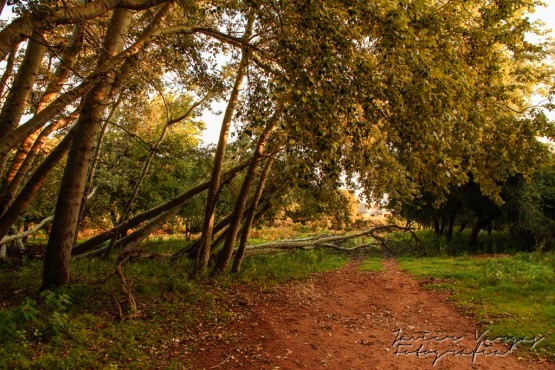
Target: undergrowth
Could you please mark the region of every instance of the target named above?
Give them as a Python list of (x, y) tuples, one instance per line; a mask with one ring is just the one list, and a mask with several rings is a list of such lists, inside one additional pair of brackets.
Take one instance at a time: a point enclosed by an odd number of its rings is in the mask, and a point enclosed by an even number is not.
[(118, 280), (113, 276), (115, 257), (107, 260), (97, 259), (74, 260), (72, 264), (73, 284), (55, 291), (46, 291), (38, 294), (42, 264), (39, 260), (25, 260), (18, 266), (8, 265), (0, 266), (0, 284), (3, 288), (0, 294), (0, 368), (72, 369), (77, 368), (150, 368), (189, 369), (196, 350), (204, 340), (223, 331), (238, 316), (224, 296), (225, 290), (243, 284), (254, 284), (261, 287), (270, 287), (291, 279), (301, 279), (313, 272), (324, 271), (341, 267), (348, 259), (347, 255), (326, 250), (297, 251), (290, 253), (247, 257), (240, 274), (225, 274), (214, 279), (203, 278), (191, 280), (192, 262), (185, 258), (173, 264), (167, 256), (184, 246), (182, 240), (146, 242), (141, 248), (158, 254), (156, 259), (140, 259), (126, 264), (125, 273), (131, 283), (133, 294), (138, 303), (138, 316), (134, 319), (118, 319), (116, 301), (123, 302)]
[(428, 257), (439, 256), (459, 256), (506, 253), (511, 254), (524, 251), (543, 251), (543, 245), (540, 241), (536, 245), (530, 246), (524, 246), (520, 243), (512, 238), (508, 232), (498, 231), (494, 230), (490, 233), (484, 231), (480, 232), (477, 245), (473, 246), (469, 245), (469, 240), (470, 230), (466, 229), (462, 231), (455, 230), (451, 240), (442, 235), (437, 235), (433, 230), (427, 229), (422, 229), (414, 232), (419, 241), (415, 241), (410, 233), (406, 232), (398, 232), (390, 234), (388, 250), (395, 256), (424, 256)]

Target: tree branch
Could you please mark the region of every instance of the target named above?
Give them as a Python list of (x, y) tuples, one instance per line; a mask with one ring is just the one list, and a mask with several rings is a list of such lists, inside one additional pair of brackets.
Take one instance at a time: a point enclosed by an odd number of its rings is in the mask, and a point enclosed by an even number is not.
[(0, 245), (3, 245), (11, 242), (17, 240), (22, 239), (36, 232), (42, 228), (46, 223), (52, 220), (53, 220), (54, 216), (49, 216), (41, 221), (41, 222), (32, 229), (26, 231), (22, 233), (15, 235), (7, 236), (1, 239), (0, 241)]

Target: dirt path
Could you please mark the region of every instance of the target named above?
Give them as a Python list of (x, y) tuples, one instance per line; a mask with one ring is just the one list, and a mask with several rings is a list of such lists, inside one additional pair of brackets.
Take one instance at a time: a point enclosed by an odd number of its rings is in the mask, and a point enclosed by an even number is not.
[[(237, 291), (234, 295), (236, 306), (243, 314), (233, 333), (222, 334), (226, 339), (208, 346), (200, 355), (195, 368), (241, 369), (433, 369), (554, 369), (555, 365), (521, 358), (517, 350), (505, 356), (492, 354), (496, 350), (500, 353), (508, 352), (508, 344), (488, 346), (487, 338), (476, 339), (476, 330), (480, 330), (479, 324), (455, 309), (446, 294), (422, 289), (417, 281), (399, 270), (394, 262), (387, 261), (386, 271), (374, 273), (358, 272), (356, 263), (351, 263), (341, 270), (328, 273), (316, 274), (307, 281), (292, 284), (267, 292)], [(523, 348), (532, 344), (519, 344)], [(422, 336), (426, 338), (405, 339)]]

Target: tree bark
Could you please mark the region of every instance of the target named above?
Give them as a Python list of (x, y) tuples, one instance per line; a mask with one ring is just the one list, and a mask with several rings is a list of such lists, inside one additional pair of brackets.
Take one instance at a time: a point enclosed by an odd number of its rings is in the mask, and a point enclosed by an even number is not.
[(433, 216), (433, 220), (434, 230), (436, 234), (436, 235), (440, 236), (441, 235), (440, 224), (439, 219), (435, 216)]
[[(99, 66), (77, 86), (71, 90), (61, 95), (54, 101), (39, 113), (0, 140), (0, 162), (5, 161), (5, 158), (12, 149), (17, 147), (24, 139), (46, 123), (73, 101), (81, 97), (89, 91), (98, 81), (103, 79), (105, 75), (109, 74), (124, 61), (121, 71), (127, 69), (133, 64), (127, 62), (129, 58), (143, 51), (156, 36), (160, 36), (174, 32), (178, 32), (192, 34), (197, 32), (206, 34), (234, 45), (243, 44), (242, 40), (233, 37), (205, 27), (191, 26), (179, 26), (162, 29), (154, 29), (146, 32), (131, 46), (117, 55), (113, 58), (106, 60), (103, 64)], [(135, 0), (126, 0), (132, 2)]]
[[(115, 74), (111, 73), (104, 76), (85, 97), (81, 113), (73, 133), (74, 137), (68, 155), (68, 159), (62, 179), (54, 219), (45, 257), (42, 289), (45, 289), (70, 282), (70, 266), (71, 252), (80, 209), (83, 198), (89, 163), (97, 134), (100, 128), (111, 91)], [(99, 68), (105, 60), (109, 60), (123, 50), (124, 44), (123, 35), (127, 34), (132, 15), (130, 11), (123, 9), (116, 9), (113, 13), (103, 46), (103, 53), (98, 63)]]
[(412, 229), (403, 227), (393, 224), (374, 227), (354, 234), (335, 236), (312, 237), (300, 239), (284, 240), (276, 241), (247, 247), (248, 254), (257, 254), (280, 251), (299, 249), (330, 248), (343, 251), (351, 251), (374, 244), (375, 243), (366, 244), (350, 248), (340, 246), (340, 244), (351, 239), (366, 236), (370, 236), (378, 240), (380, 245), (386, 241), (383, 238), (376, 235), (377, 232), (396, 230), (407, 231), (412, 233)]
[(236, 241), (237, 236), (243, 217), (250, 190), (254, 181), (259, 163), (263, 157), (265, 146), (275, 126), (281, 115), (283, 103), (279, 102), (274, 114), (270, 119), (260, 136), (251, 159), (250, 165), (247, 171), (233, 209), (232, 217), (223, 248), (219, 256), (213, 273), (219, 273), (223, 272), (229, 263), (232, 256)]
[(7, 2), (7, 0), (1, 0), (0, 3), (0, 15), (1, 15)]
[(0, 198), (0, 210), (1, 214), (8, 211), (8, 209), (12, 204), (23, 181), (39, 152), (43, 147), (50, 134), (57, 130), (71, 125), (77, 118), (79, 114), (81, 105), (66, 118), (62, 118), (52, 123), (42, 130), (14, 177), (9, 183), (5, 190), (2, 190)]
[[(18, 127), (37, 77), (41, 63), (46, 51), (46, 46), (42, 35), (38, 33), (34, 33), (28, 43), (24, 58), (21, 65), (18, 70), (11, 88), (2, 107), (0, 114), (0, 139), (2, 139)], [(6, 153), (0, 156), (0, 173), (2, 173), (6, 165), (8, 157)]]
[(4, 89), (7, 85), (7, 81), (11, 76), (13, 72), (13, 67), (16, 55), (19, 48), (19, 44), (15, 44), (10, 53), (8, 59), (6, 63), (5, 69), (1, 79), (0, 80), (0, 98), (3, 97), (4, 93)]
[[(0, 203), (4, 205), (11, 200), (15, 194), (24, 176), (25, 176), (38, 152), (43, 146), (47, 136), (55, 130), (74, 121), (72, 120), (59, 120), (54, 124), (50, 124), (48, 130), (44, 130), (39, 134), (38, 130), (26, 137), (16, 153), (15, 157), (9, 170), (3, 182), (1, 194), (3, 194), (2, 199)], [(79, 27), (75, 26), (69, 42), (61, 58), (58, 66), (45, 91), (36, 107), (35, 114), (41, 111), (53, 101), (63, 88), (64, 84), (68, 77), (77, 55), (81, 48), (83, 39), (83, 35)], [(28, 155), (31, 155), (31, 159), (26, 161)], [(10, 183), (15, 180), (15, 185)]]
[[(174, 124), (186, 119), (205, 99), (205, 98), (192, 105), (188, 111), (182, 116), (168, 120), (164, 126), (159, 138), (151, 148), (140, 175), (133, 189), (129, 198), (124, 205), (121, 215), (117, 221), (117, 225), (119, 225), (126, 221), (129, 217), (131, 207), (146, 177), (153, 159), (160, 145), (164, 139), (170, 127)], [(106, 250), (105, 256), (109, 255), (114, 247), (116, 247), (117, 241), (120, 236), (126, 234), (127, 229), (124, 229), (120, 232), (116, 233), (112, 238), (108, 247)]]
[(452, 210), (449, 215), (448, 223), (448, 227), (446, 233), (446, 239), (449, 241), (451, 241), (453, 236), (454, 225), (456, 218), (457, 214), (457, 210)]
[[(121, 101), (122, 96), (120, 95), (114, 104), (111, 111), (105, 121), (98, 138), (94, 156), (90, 168), (88, 178), (86, 185), (86, 193), (89, 189), (93, 189), (93, 183), (97, 165), (106, 130)], [(133, 68), (134, 64), (133, 59), (138, 58), (145, 50), (147, 42), (140, 42), (135, 44), (136, 51), (133, 57), (125, 60), (122, 65), (119, 72), (115, 77), (113, 83), (114, 87), (110, 94), (115, 95), (117, 88), (125, 84), (125, 80), (130, 74), (134, 72)], [(160, 27), (160, 25), (167, 15), (171, 6), (170, 2), (161, 5), (145, 28), (140, 39), (144, 40), (146, 36), (150, 35)], [(77, 243), (78, 230), (84, 216), (88, 200), (91, 194), (83, 198), (80, 210), (73, 246)], [(117, 234), (113, 239), (113, 243), (117, 237)], [(127, 231), (123, 229), (123, 234)], [(110, 246), (113, 246), (112, 241)]]
[(25, 211), (38, 191), (39, 191), (47, 177), (68, 151), (72, 140), (73, 135), (67, 135), (53, 151), (48, 156), (35, 171), (19, 194), (10, 206), (0, 217), (0, 239), (6, 235), (9, 229)]
[(168, 220), (175, 215), (181, 210), (181, 206), (177, 206), (161, 214), (157, 217), (136, 231), (131, 234), (126, 236), (115, 243), (114, 247), (122, 246), (120, 254), (119, 260), (123, 260), (132, 250), (133, 248), (146, 238)]
[(1, 239), (0, 240), (0, 245), (6, 244), (11, 242), (17, 240), (23, 239), (30, 235), (31, 235), (41, 229), (45, 224), (53, 219), (53, 216), (49, 216), (41, 221), (40, 223), (33, 228), (21, 233), (10, 236), (6, 236)]
[(0, 33), (0, 61), (2, 61), (10, 51), (12, 47), (30, 37), (33, 31), (43, 29), (49, 26), (60, 24), (67, 24), (78, 23), (95, 18), (111, 10), (119, 8), (133, 10), (144, 10), (166, 2), (171, 2), (168, 0), (100, 0), (88, 2), (82, 5), (69, 8), (63, 7), (52, 12), (45, 12), (42, 14), (25, 14), (14, 20), (3, 29)]
[[(160, 215), (162, 213), (182, 204), (194, 196), (207, 189), (210, 184), (210, 180), (207, 180), (186, 191), (175, 198), (167, 202), (142, 213), (131, 218), (125, 222), (110, 229), (76, 246), (72, 250), (72, 255), (79, 255), (90, 251), (102, 243), (111, 238), (122, 230), (133, 228), (142, 223)], [(224, 173), (224, 182), (230, 181), (235, 176), (246, 167), (248, 163), (242, 163), (234, 167)]]
[(126, 221), (128, 219), (131, 207), (146, 177), (153, 159), (161, 144), (165, 138), (171, 126), (188, 118), (192, 114), (194, 110), (200, 106), (205, 99), (204, 98), (193, 104), (182, 116), (170, 119), (166, 122), (158, 139), (152, 147), (144, 164), (140, 175), (133, 189), (131, 194), (124, 207), (119, 223)]
[(84, 217), (88, 199), (93, 196), (94, 190), (93, 183), (96, 170), (106, 130), (121, 101), (121, 95), (112, 106), (110, 112), (105, 120), (101, 130), (98, 136), (96, 145), (94, 150), (94, 154), (89, 167), (83, 198), (83, 200), (80, 207), (79, 214), (76, 225), (76, 231), (74, 235), (74, 239), (72, 245), (76, 245), (78, 238), (79, 228)]
[(0, 138), (2, 138), (14, 130), (19, 124), (22, 117), (37, 77), (39, 70), (47, 48), (43, 36), (38, 33), (34, 33), (31, 39), (29, 40), (23, 61), (16, 75), (12, 86), (0, 112)]
[(16, 148), (25, 138), (41, 127), (56, 115), (62, 112), (67, 105), (81, 97), (93, 86), (94, 80), (92, 79), (88, 79), (73, 89), (59, 96), (58, 98), (28, 121), (18, 127), (0, 140), (0, 161), (4, 159), (12, 149)]
[(242, 232), (239, 247), (234, 260), (232, 268), (232, 273), (239, 273), (244, 257), (249, 236), (252, 227), (258, 204), (262, 196), (263, 191), (272, 166), (275, 160), (275, 156), (270, 156), (267, 161), (261, 174), (257, 188), (252, 200), (250, 208), (247, 213)]
[(484, 226), (483, 220), (479, 219), (478, 219), (473, 226), (469, 237), (468, 244), (471, 247), (475, 248), (478, 244), (478, 235), (480, 231)]
[[(181, 203), (168, 210), (161, 214), (153, 220), (149, 222), (138, 230), (126, 236), (109, 247), (110, 248), (122, 247), (122, 251), (120, 254), (120, 261), (137, 245), (146, 238), (153, 232), (160, 227), (171, 218), (175, 216), (187, 203)], [(217, 230), (215, 226), (213, 230)], [(232, 179), (230, 177), (227, 181)], [(225, 182), (220, 185), (223, 186)]]
[[(139, 54), (148, 46), (156, 30), (147, 27), (144, 34), (132, 46), (112, 57), (107, 59), (100, 58), (96, 69), (77, 86), (61, 95), (57, 98), (40, 112), (12, 132), (0, 139), (0, 162), (2, 162), (11, 150), (16, 147), (28, 136), (41, 127), (47, 122), (62, 111), (70, 103), (88, 93), (97, 82), (104, 80), (106, 75), (111, 75), (114, 69), (124, 61), (124, 66), (122, 66), (122, 70), (130, 71), (129, 64), (125, 65), (126, 58)], [(188, 31), (193, 32), (193, 27)], [(115, 85), (112, 80), (112, 85)]]
[[(238, 99), (242, 82), (246, 74), (250, 53), (248, 49), (243, 49), (234, 84), (225, 112), (221, 127), (219, 139), (216, 151), (210, 185), (208, 190), (201, 241), (202, 241), (195, 260), (194, 275), (199, 271), (204, 272), (208, 267), (214, 222), (216, 201), (220, 186), (220, 181), (225, 151), (229, 134), (231, 122), (234, 114)], [(248, 21), (244, 37), (244, 39), (248, 39), (252, 31), (252, 27), (254, 18), (251, 16)]]

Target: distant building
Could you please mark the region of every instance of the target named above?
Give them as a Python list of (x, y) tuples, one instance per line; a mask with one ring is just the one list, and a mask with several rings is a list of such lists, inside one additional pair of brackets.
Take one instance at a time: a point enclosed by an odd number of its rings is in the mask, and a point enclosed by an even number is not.
[(378, 204), (376, 203), (369, 205), (365, 203), (359, 203), (359, 207), (357, 213), (358, 218), (365, 220), (376, 219), (380, 219), (387, 218), (391, 217), (391, 211), (387, 209), (383, 208)]

